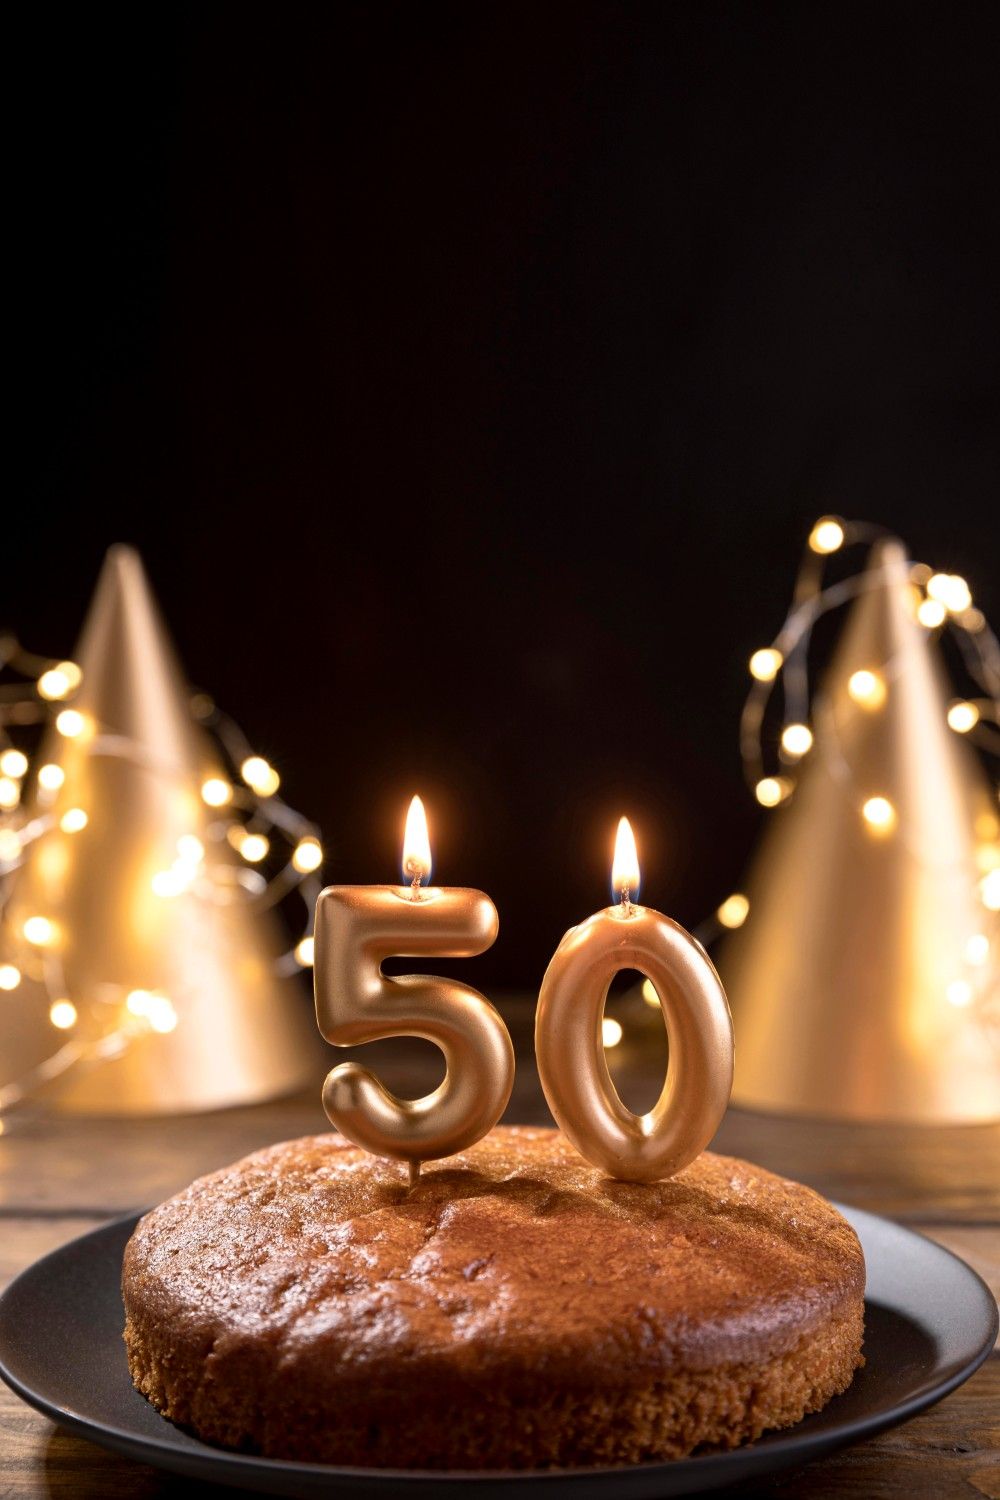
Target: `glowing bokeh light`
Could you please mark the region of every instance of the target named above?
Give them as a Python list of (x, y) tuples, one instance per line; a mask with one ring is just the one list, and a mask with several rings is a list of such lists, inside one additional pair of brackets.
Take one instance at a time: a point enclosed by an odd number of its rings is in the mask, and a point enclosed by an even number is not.
[(41, 915), (36, 915), (28, 918), (23, 923), (22, 930), (24, 938), (33, 946), (44, 947), (51, 945), (56, 935), (55, 924), (48, 918)]
[(791, 757), (799, 758), (807, 753), (811, 749), (813, 742), (813, 734), (809, 726), (803, 723), (792, 723), (785, 726), (781, 736), (781, 744), (784, 751)]
[(817, 521), (810, 532), (808, 543), (811, 550), (819, 555), (827, 555), (837, 551), (845, 542), (845, 530), (840, 520), (831, 516), (824, 516)]
[(717, 909), (716, 915), (719, 923), (724, 927), (731, 930), (739, 929), (745, 922), (750, 912), (750, 902), (746, 895), (739, 893), (733, 893), (723, 901)]
[(752, 676), (757, 680), (763, 682), (773, 681), (781, 667), (783, 663), (783, 655), (778, 649), (771, 647), (757, 649), (749, 659), (749, 669)]
[(782, 777), (765, 777), (758, 781), (755, 787), (755, 795), (758, 802), (764, 807), (771, 808), (777, 806), (789, 796), (791, 791), (791, 782)]
[[(294, 868), (300, 873), (310, 873), (319, 868), (323, 860), (323, 850), (319, 840), (311, 836), (307, 836), (299, 841), (293, 852), (291, 861)], [(429, 850), (426, 871), (429, 875)]]
[(270, 797), (276, 793), (280, 784), (280, 776), (273, 766), (263, 757), (254, 755), (245, 759), (240, 768), (240, 773), (245, 783), (261, 797)]
[(215, 808), (223, 807), (231, 801), (233, 793), (231, 785), (221, 777), (208, 777), (201, 786), (201, 796), (206, 805)]
[(873, 711), (879, 708), (884, 704), (887, 694), (886, 684), (881, 674), (869, 669), (861, 669), (851, 674), (848, 683), (848, 692), (853, 701), (863, 708)]
[(980, 711), (976, 704), (968, 701), (959, 700), (952, 703), (947, 710), (947, 723), (952, 730), (961, 734), (969, 733), (977, 724), (980, 718)]
[(14, 748), (9, 748), (0, 753), (0, 771), (6, 776), (16, 779), (22, 778), (28, 769), (28, 759), (24, 753)]
[(603, 1044), (606, 1049), (614, 1048), (620, 1044), (623, 1036), (623, 1029), (621, 1025), (616, 1019), (605, 1016), (602, 1020), (602, 1038)]
[(862, 815), (867, 825), (876, 833), (883, 834), (891, 832), (896, 822), (896, 812), (891, 802), (885, 796), (874, 796), (867, 799), (862, 806)]
[(54, 1027), (61, 1030), (68, 1030), (74, 1026), (78, 1018), (77, 1008), (70, 1000), (64, 998), (55, 1000), (51, 1005), (49, 1011), (49, 1020)]

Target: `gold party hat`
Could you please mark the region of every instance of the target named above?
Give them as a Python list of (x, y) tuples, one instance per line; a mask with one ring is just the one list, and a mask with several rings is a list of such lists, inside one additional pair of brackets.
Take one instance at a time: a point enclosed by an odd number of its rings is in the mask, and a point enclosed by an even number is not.
[(1000, 1117), (1000, 1050), (983, 1023), (981, 1003), (997, 982), (996, 960), (983, 966), (991, 917), (979, 899), (979, 882), (998, 846), (998, 819), (988, 786), (972, 749), (947, 724), (948, 689), (938, 649), (916, 617), (909, 563), (901, 543), (893, 539), (875, 546), (859, 594), (816, 703), (813, 749), (799, 770), (793, 797), (778, 811), (753, 865), (747, 888), (751, 912), (745, 925), (726, 939), (718, 963), (732, 1004), (736, 1041), (735, 1103), (774, 1111), (868, 1120), (981, 1122)]
[[(55, 1087), (58, 1105), (72, 1110), (127, 1114), (199, 1110), (259, 1100), (289, 1091), (316, 1069), (310, 1008), (295, 984), (274, 974), (279, 940), (275, 921), (237, 889), (237, 860), (225, 839), (211, 838), (200, 788), (206, 777), (219, 774), (218, 757), (190, 714), (188, 690), (135, 550), (116, 545), (107, 556), (77, 650), (83, 685), (72, 703), (71, 735), (50, 728), (40, 759), (60, 768), (64, 778), (50, 812), (63, 821), (69, 808), (86, 813), (85, 826), (68, 834), (55, 829), (28, 849), (5, 914), (6, 936), (21, 939), (32, 916), (46, 919), (45, 942), (34, 956), (45, 968), (48, 994), (65, 987), (82, 1032), (119, 1013), (130, 995), (166, 997), (177, 1021), (173, 1029), (144, 1029), (117, 1055), (71, 1068)], [(44, 987), (27, 983), (18, 994), (18, 1018), (0, 1017), (0, 1083), (54, 1051), (48, 999), (32, 1004)], [(185, 847), (209, 849), (214, 875), (209, 895), (184, 891), (168, 899), (154, 890), (154, 877), (174, 864)]]

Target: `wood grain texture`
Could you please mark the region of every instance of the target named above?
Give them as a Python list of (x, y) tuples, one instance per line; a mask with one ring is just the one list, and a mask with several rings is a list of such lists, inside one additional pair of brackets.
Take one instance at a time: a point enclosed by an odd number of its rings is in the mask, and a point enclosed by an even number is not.
[[(113, 1215), (162, 1200), (198, 1176), (273, 1141), (329, 1129), (316, 1089), (314, 1095), (254, 1109), (235, 1109), (204, 1117), (130, 1121), (25, 1119), (12, 1121), (0, 1144), (0, 1213), (33, 1215), (41, 1212)], [(776, 1119), (730, 1108), (712, 1146), (813, 1186), (826, 1195), (906, 1222), (985, 1223), (1000, 1227), (1000, 1130), (990, 1127), (943, 1129), (850, 1126)], [(508, 1122), (552, 1124), (543, 1100), (516, 1096), (504, 1117)], [(434, 1086), (439, 1078), (414, 1082), (411, 1069), (407, 1081), (415, 1091)], [(386, 1066), (381, 1073), (388, 1082), (394, 1072)]]
[[(106, 1219), (159, 1201), (199, 1176), (269, 1142), (328, 1129), (319, 1101), (319, 1073), (314, 1088), (288, 1101), (188, 1118), (126, 1121), (22, 1115), (8, 1120), (0, 1142), (0, 1286), (41, 1255)], [(824, 1194), (910, 1223), (973, 1265), (996, 1292), (1000, 1289), (1000, 1127), (940, 1129), (850, 1125), (781, 1119), (733, 1109), (727, 1114), (713, 1146), (811, 1184)], [(1000, 1500), (1000, 1354), (995, 1354), (977, 1375), (938, 1407), (900, 1428), (807, 1467), (719, 1494), (787, 1500), (890, 1500)], [(113, 1500), (117, 1497), (178, 1497), (191, 1485), (109, 1454), (52, 1426), (0, 1384), (0, 1495), (10, 1500), (54, 1495)], [(441, 1079), (439, 1055), (423, 1042), (380, 1043), (358, 1051), (395, 1091), (412, 1096), (427, 1091)], [(531, 1058), (531, 1006), (521, 1002), (505, 1005), (518, 1053), (518, 1072), (508, 1120), (550, 1124)], [(638, 1025), (612, 1057), (613, 1071), (639, 1097), (659, 1089), (664, 1049), (646, 1048)], [(218, 1488), (220, 1498), (237, 1492)]]

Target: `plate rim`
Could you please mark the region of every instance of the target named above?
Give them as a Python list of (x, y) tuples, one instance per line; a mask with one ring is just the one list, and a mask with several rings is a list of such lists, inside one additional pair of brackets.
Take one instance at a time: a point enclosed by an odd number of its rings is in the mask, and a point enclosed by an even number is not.
[[(520, 1470), (397, 1469), (308, 1463), (234, 1451), (209, 1444), (180, 1428), (173, 1428), (198, 1446), (188, 1449), (169, 1439), (135, 1433), (116, 1425), (99, 1423), (64, 1408), (24, 1384), (8, 1366), (0, 1346), (0, 1377), (21, 1400), (60, 1426), (98, 1445), (157, 1466), (152, 1454), (163, 1455), (165, 1470), (184, 1473), (180, 1466), (208, 1464), (220, 1471), (216, 1482), (238, 1485), (249, 1470), (286, 1476), (332, 1480), (339, 1477), (357, 1484), (446, 1485), (597, 1480), (632, 1474), (654, 1476), (661, 1471), (706, 1476), (754, 1450), (755, 1444), (673, 1460), (655, 1460), (641, 1464)], [(987, 1361), (1000, 1331), (1000, 1307), (985, 1280), (955, 1252), (907, 1224), (834, 1200), (827, 1200), (858, 1231), (854, 1219), (861, 1218), (913, 1238), (956, 1263), (981, 1296), (987, 1316), (983, 1340), (973, 1355), (945, 1379), (881, 1411), (846, 1422), (840, 1428), (796, 1435), (800, 1424), (772, 1435), (766, 1449), (768, 1471), (811, 1461), (831, 1450), (852, 1445), (909, 1420), (951, 1394)], [(107, 1220), (45, 1253), (19, 1272), (0, 1296), (0, 1318), (8, 1301), (23, 1282), (36, 1275), (86, 1241), (110, 1238), (133, 1229), (148, 1209)]]

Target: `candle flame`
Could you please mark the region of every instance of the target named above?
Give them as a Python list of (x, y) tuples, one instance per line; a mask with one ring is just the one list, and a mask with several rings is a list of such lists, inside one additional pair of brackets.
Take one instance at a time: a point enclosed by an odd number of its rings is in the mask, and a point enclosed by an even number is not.
[(415, 795), (412, 799), (408, 810), (404, 833), (402, 863), (404, 878), (407, 882), (422, 883), (429, 879), (432, 864), (426, 815), (421, 798)]
[(618, 825), (612, 869), (612, 886), (614, 893), (626, 900), (637, 892), (640, 879), (640, 874), (634, 834), (627, 818), (621, 817)]

